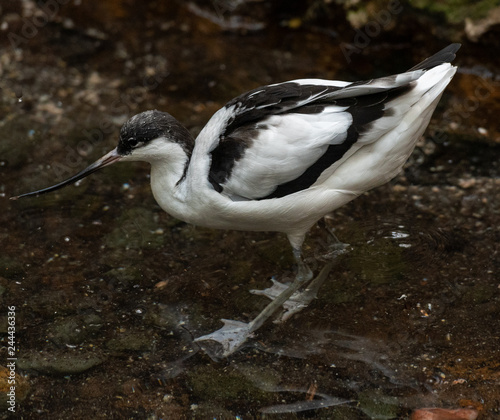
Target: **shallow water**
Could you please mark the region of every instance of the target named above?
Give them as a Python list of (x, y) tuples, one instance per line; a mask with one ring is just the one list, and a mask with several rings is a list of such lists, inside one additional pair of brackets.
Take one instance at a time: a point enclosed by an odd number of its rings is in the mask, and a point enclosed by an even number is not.
[[(63, 6), (52, 20), (14, 50), (8, 38), (1, 41), (2, 98), (1, 102), (0, 209), (2, 250), (0, 268), (3, 345), (7, 344), (7, 306), (16, 306), (17, 382), (17, 415), (21, 418), (247, 418), (405, 418), (418, 407), (474, 407), (484, 419), (500, 413), (500, 368), (499, 197), (498, 60), (466, 43), (456, 59), (462, 69), (446, 92), (430, 126), (402, 175), (390, 183), (364, 195), (337, 211), (327, 222), (350, 251), (337, 258), (335, 268), (310, 306), (284, 324), (267, 324), (243, 349), (227, 359), (215, 361), (202, 352), (192, 339), (222, 327), (221, 318), (249, 321), (267, 303), (266, 298), (249, 294), (249, 290), (270, 288), (272, 279), (293, 278), (293, 260), (286, 238), (279, 234), (217, 231), (190, 226), (163, 213), (151, 196), (147, 166), (129, 163), (106, 169), (79, 184), (40, 198), (9, 201), (10, 196), (46, 186), (80, 170), (114, 146), (120, 125), (136, 112), (156, 108), (170, 111), (195, 134), (225, 101), (258, 85), (301, 77), (360, 79), (402, 70), (441, 47), (435, 40), (417, 49), (407, 37), (393, 43), (378, 39), (348, 64), (334, 32), (319, 24), (293, 29), (283, 8), (266, 12), (265, 1), (242, 18), (224, 2), (214, 2), (219, 8), (152, 4), (140, 10), (123, 1)], [(328, 235), (320, 227), (313, 229), (305, 245), (305, 258), (317, 272), (322, 266)], [(22, 7), (14, 2), (2, 10), (8, 33), (23, 34)], [(237, 30), (222, 31), (220, 19)], [(487, 72), (473, 71), (480, 64)], [(6, 347), (1, 355), (7, 364)]]

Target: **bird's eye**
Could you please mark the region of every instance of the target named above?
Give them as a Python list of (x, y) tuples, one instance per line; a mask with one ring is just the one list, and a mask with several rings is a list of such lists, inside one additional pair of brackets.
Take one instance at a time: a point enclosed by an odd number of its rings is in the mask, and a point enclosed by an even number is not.
[(128, 142), (129, 146), (133, 148), (137, 146), (138, 142), (138, 140), (137, 139), (132, 137), (133, 138), (129, 138), (127, 142)]

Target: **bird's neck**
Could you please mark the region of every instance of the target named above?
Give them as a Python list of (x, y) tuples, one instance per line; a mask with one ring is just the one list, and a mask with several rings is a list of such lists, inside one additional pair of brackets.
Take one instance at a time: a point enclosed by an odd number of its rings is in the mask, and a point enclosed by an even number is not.
[(173, 216), (179, 218), (185, 210), (185, 202), (183, 188), (187, 170), (190, 161), (191, 151), (187, 148), (180, 144), (176, 144), (167, 155), (150, 160), (151, 168), (151, 189), (156, 200), (162, 209)]

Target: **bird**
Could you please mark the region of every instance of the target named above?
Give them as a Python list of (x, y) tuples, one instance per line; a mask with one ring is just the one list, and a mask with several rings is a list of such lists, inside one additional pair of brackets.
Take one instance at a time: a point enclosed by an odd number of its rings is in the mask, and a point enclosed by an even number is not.
[[(453, 43), (405, 72), (364, 81), (349, 82), (318, 79), (300, 79), (258, 87), (231, 100), (215, 113), (195, 139), (187, 129), (169, 113), (157, 110), (144, 111), (130, 118), (121, 128), (117, 147), (69, 179), (50, 187), (12, 197), (16, 199), (50, 192), (76, 182), (101, 169), (117, 162), (144, 161), (151, 165), (151, 190), (159, 206), (173, 217), (195, 225), (218, 229), (282, 232), (288, 237), (297, 266), (295, 277), (291, 284), (275, 288), (266, 295), (273, 300), (250, 322), (223, 320), (224, 326), (219, 330), (195, 340), (218, 345), (218, 355), (227, 356), (239, 349), (281, 306), (291, 302), (290, 298), (313, 280), (313, 273), (304, 261), (301, 249), (307, 233), (318, 221), (365, 192), (388, 182), (399, 173), (423, 134), (444, 91), (458, 69), (451, 64), (461, 44)], [(330, 261), (317, 277), (324, 279), (332, 265)]]

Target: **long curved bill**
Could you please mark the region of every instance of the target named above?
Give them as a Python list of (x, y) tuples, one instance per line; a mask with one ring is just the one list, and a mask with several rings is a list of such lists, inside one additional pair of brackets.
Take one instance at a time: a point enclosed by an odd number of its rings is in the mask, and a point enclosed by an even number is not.
[(48, 193), (62, 188), (66, 186), (74, 183), (97, 171), (102, 168), (110, 165), (120, 160), (122, 156), (118, 154), (117, 150), (116, 148), (111, 151), (83, 170), (70, 178), (52, 186), (39, 190), (19, 195), (20, 196), (11, 197), (11, 199), (16, 200), (23, 197), (31, 196)]

